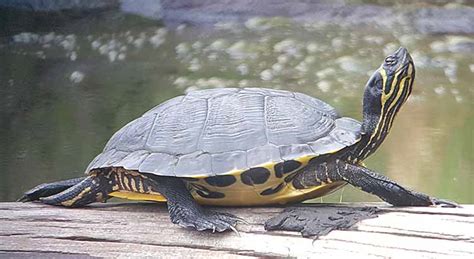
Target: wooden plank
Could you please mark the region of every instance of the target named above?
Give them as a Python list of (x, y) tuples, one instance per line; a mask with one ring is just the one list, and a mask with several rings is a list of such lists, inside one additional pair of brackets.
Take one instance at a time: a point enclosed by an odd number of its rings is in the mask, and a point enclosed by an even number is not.
[[(284, 207), (242, 208), (218, 208), (217, 210), (230, 212), (247, 220), (250, 224), (237, 226), (241, 236), (231, 232), (218, 234), (186, 230), (171, 224), (165, 205), (142, 203), (119, 203), (97, 204), (84, 208), (74, 209), (55, 207), (34, 203), (0, 203), (0, 256), (89, 257), (196, 257), (220, 257), (224, 258), (245, 257), (278, 256), (312, 257), (319, 256), (362, 257), (366, 258), (414, 256), (419, 257), (474, 257), (474, 205), (466, 205), (462, 208), (451, 209), (445, 208), (393, 208), (379, 203), (382, 213), (376, 218), (363, 220), (349, 230), (343, 231), (336, 230), (316, 240), (301, 237), (300, 233), (284, 231), (266, 232), (263, 228), (264, 222), (282, 211)], [(358, 206), (375, 204), (340, 204), (336, 206)], [(305, 204), (304, 206), (334, 206)]]

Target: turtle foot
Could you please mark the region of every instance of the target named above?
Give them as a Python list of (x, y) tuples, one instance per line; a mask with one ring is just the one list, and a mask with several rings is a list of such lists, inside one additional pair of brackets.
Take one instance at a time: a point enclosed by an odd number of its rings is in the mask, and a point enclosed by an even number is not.
[(16, 201), (20, 202), (27, 202), (40, 200), (40, 198), (46, 197), (57, 194), (79, 183), (85, 179), (85, 177), (76, 178), (60, 181), (49, 183), (44, 183), (37, 186), (25, 192), (23, 196)]
[(443, 199), (433, 198), (432, 196), (431, 200), (434, 206), (440, 206), (446, 208), (459, 208), (463, 207), (461, 206), (455, 202)]
[(231, 230), (238, 234), (238, 232), (235, 227), (238, 221), (242, 220), (241, 219), (231, 214), (212, 211), (204, 211), (199, 213), (177, 213), (171, 216), (172, 222), (182, 227), (195, 229), (199, 231), (203, 231), (222, 232), (226, 231)]
[(17, 200), (17, 202), (29, 202), (38, 200), (42, 197), (48, 196), (52, 194), (48, 191), (47, 184), (41, 184), (25, 192), (22, 197)]

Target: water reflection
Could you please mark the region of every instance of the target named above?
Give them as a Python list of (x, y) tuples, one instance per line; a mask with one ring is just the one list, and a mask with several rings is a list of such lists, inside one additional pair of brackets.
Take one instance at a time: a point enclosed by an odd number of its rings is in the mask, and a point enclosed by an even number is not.
[[(366, 161), (367, 165), (414, 189), (463, 203), (474, 203), (473, 186), (473, 137), (474, 127), (473, 90), (471, 86), (474, 72), (473, 53), (456, 50), (463, 44), (474, 41), (472, 37), (429, 36), (405, 34), (395, 36), (368, 27), (355, 30), (337, 26), (294, 22), (284, 18), (252, 18), (241, 24), (217, 23), (211, 29), (182, 25), (172, 28), (163, 28), (147, 22), (137, 23), (112, 31), (100, 27), (83, 31), (70, 26), (42, 31), (17, 33), (1, 37), (0, 54), (0, 83), (1, 87), (0, 108), (0, 176), (0, 200), (7, 201), (14, 200), (25, 190), (39, 183), (79, 176), (93, 156), (99, 153), (110, 136), (123, 125), (155, 105), (169, 98), (197, 89), (227, 87), (266, 87), (303, 92), (320, 98), (338, 108), (341, 113), (361, 120), (361, 100), (363, 88), (368, 77), (387, 53), (402, 45), (410, 49), (418, 69), (415, 88), (409, 102), (402, 110), (386, 142), (376, 154)], [(321, 200), (329, 201), (355, 201), (378, 200), (373, 197), (347, 187), (343, 194), (339, 191)], [(92, 23), (86, 28), (95, 28)]]

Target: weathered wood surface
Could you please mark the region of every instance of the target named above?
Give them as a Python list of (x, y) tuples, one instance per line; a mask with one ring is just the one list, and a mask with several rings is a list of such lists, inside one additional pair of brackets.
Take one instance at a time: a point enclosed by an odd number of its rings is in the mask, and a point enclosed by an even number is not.
[[(284, 210), (278, 207), (250, 208), (219, 208), (245, 218), (250, 224), (237, 226), (241, 236), (231, 232), (216, 234), (191, 231), (177, 227), (171, 223), (165, 206), (157, 204), (119, 203), (99, 204), (79, 209), (71, 209), (28, 203), (0, 203), (0, 257), (39, 257), (153, 257), (177, 258), (188, 257), (225, 257), (223, 258), (266, 256), (327, 257), (332, 256), (348, 258), (361, 257), (405, 257), (409, 258), (430, 257), (459, 257), (474, 258), (474, 205), (466, 205), (462, 208), (395, 208), (380, 204), (376, 204), (385, 212), (376, 218), (363, 220), (349, 230), (342, 231), (336, 230), (316, 240), (301, 237), (297, 232), (266, 232), (263, 228), (264, 221)], [(361, 206), (361, 204), (355, 205), (340, 204), (337, 206)]]

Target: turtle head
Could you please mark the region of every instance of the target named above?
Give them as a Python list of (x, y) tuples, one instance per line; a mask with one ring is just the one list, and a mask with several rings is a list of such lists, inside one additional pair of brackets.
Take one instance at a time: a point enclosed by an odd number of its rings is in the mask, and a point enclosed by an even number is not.
[(381, 66), (376, 70), (368, 81), (365, 89), (363, 103), (363, 136), (367, 139), (367, 143), (360, 143), (366, 146), (361, 158), (362, 159), (372, 153), (382, 142), (389, 132), (395, 117), (401, 107), (406, 101), (412, 90), (413, 83), (415, 76), (415, 70), (413, 61), (410, 55), (406, 49), (401, 47), (391, 55), (387, 56)]

